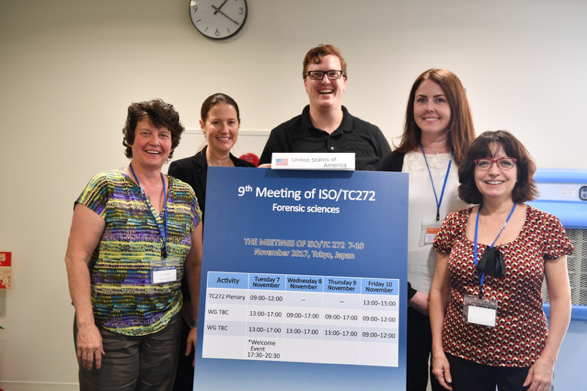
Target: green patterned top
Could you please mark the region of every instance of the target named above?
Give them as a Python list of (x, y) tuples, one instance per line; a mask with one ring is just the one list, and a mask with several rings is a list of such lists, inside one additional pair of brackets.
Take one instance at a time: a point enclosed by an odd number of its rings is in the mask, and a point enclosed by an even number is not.
[(96, 175), (89, 183), (76, 202), (85, 205), (105, 220), (105, 229), (89, 263), (92, 302), (95, 320), (99, 325), (112, 332), (130, 336), (148, 335), (162, 330), (173, 316), (180, 311), (182, 303), (180, 284), (183, 273), (183, 264), (191, 246), (191, 233), (201, 222), (201, 212), (193, 191), (186, 183), (168, 176), (169, 184), (167, 205), (168, 231), (167, 249), (168, 257), (179, 257), (178, 281), (152, 285), (151, 265), (150, 261), (160, 259), (163, 240), (158, 227), (164, 228), (164, 212), (160, 217), (148, 200), (144, 196), (143, 191), (121, 168)]

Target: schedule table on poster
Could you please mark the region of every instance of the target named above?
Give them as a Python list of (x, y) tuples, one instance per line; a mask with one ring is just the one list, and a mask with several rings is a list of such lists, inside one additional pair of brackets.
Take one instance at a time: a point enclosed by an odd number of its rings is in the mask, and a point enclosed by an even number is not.
[(399, 279), (280, 274), (242, 273), (211, 271), (207, 274), (205, 315), (202, 354), (203, 358), (257, 360), (383, 366), (394, 367), (398, 366), (399, 318)]

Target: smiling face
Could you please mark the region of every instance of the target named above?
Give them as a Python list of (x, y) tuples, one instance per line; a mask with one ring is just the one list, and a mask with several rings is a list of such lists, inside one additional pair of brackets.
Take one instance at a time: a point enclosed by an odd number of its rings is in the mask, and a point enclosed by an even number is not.
[(145, 167), (160, 169), (167, 160), (172, 149), (172, 137), (171, 132), (165, 127), (156, 128), (152, 123), (148, 116), (136, 122), (135, 135), (133, 143), (128, 145), (132, 148), (132, 159), (133, 165), (139, 165)]
[[(311, 80), (308, 75), (304, 77), (304, 85), (310, 101), (311, 108), (316, 109), (327, 109), (332, 108), (340, 110), (342, 105), (342, 98), (346, 85), (346, 79), (344, 75), (339, 79), (331, 80), (325, 75), (322, 80)], [(335, 55), (325, 55), (318, 64), (310, 63), (307, 68), (307, 71), (319, 71), (342, 70), (340, 59)]]
[(226, 103), (220, 103), (211, 107), (208, 112), (207, 116), (205, 120), (200, 120), (200, 125), (208, 142), (208, 148), (213, 152), (223, 154), (229, 152), (236, 142), (238, 137), (239, 123), (237, 112), (234, 106)]
[[(515, 163), (512, 169), (500, 169), (497, 163), (493, 163), (488, 170), (480, 170), (475, 167), (475, 183), (484, 200), (490, 198), (495, 199), (500, 198), (505, 201), (512, 198), (513, 190), (517, 182), (517, 166)], [(492, 155), (486, 158), (495, 160), (508, 157), (503, 149), (502, 145), (496, 142), (492, 142), (488, 145)]]
[(414, 118), (417, 125), (421, 130), (423, 138), (435, 138), (445, 136), (447, 132), (451, 117), (451, 109), (444, 91), (440, 85), (433, 80), (427, 79), (422, 81), (416, 91), (414, 101)]

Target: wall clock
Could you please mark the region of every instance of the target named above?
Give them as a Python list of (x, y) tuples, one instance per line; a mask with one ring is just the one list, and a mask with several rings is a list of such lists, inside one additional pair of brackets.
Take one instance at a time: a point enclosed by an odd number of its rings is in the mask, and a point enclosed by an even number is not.
[(191, 21), (198, 31), (207, 37), (213, 39), (225, 39), (235, 35), (241, 30), (246, 20), (248, 11), (246, 0), (190, 0), (190, 13)]

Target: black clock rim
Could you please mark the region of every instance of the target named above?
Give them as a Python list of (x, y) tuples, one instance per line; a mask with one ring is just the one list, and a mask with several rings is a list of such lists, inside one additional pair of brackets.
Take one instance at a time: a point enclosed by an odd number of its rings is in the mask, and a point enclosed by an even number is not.
[(246, 8), (245, 11), (245, 17), (243, 21), (239, 27), (231, 34), (227, 36), (223, 37), (215, 38), (216, 37), (211, 37), (203, 33), (195, 24), (191, 15), (191, 6), (189, 3), (191, 3), (191, 0), (190, 0), (188, 5), (189, 9), (190, 20), (195, 29), (201, 34), (205, 37), (211, 40), (216, 41), (225, 40), (233, 37), (241, 31), (241, 30), (244, 26), (247, 20), (248, 16), (248, 7), (247, 0), (243, 0)]

